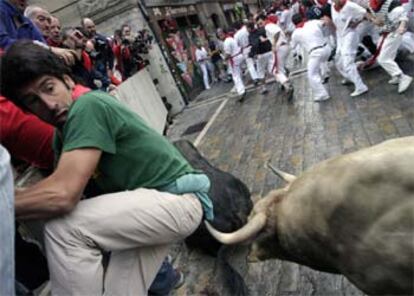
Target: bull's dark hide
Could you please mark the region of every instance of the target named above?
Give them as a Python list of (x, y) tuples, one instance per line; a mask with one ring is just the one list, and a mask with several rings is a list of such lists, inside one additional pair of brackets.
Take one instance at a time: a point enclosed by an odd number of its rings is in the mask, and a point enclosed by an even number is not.
[[(219, 230), (225, 232), (231, 232), (237, 230), (247, 222), (247, 218), (253, 206), (250, 196), (250, 192), (244, 183), (234, 176), (211, 165), (198, 151), (189, 141), (181, 140), (173, 143), (194, 168), (202, 171), (210, 178), (211, 184), (211, 188), (209, 194), (214, 206), (214, 212), (215, 216), (214, 220), (211, 224)], [(191, 236), (186, 239), (186, 243), (192, 247), (196, 247), (212, 255), (216, 255), (221, 245), (221, 244), (210, 235), (202, 222), (198, 229)]]

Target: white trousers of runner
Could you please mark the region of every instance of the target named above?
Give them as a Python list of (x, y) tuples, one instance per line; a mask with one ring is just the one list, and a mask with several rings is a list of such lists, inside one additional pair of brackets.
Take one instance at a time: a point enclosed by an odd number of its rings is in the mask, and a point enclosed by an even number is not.
[(247, 48), (243, 49), (243, 56), (245, 60), (248, 71), (250, 76), (253, 81), (258, 79), (258, 77), (255, 62), (253, 58), (249, 57), (250, 49), (251, 48)]
[(336, 52), (335, 61), (336, 67), (342, 76), (353, 83), (358, 90), (367, 87), (362, 80), (357, 68), (355, 61), (355, 59), (359, 42), (359, 37), (357, 31), (351, 31), (342, 36), (338, 36), (337, 41), (337, 48)]
[(232, 62), (229, 61), (229, 65), (231, 68), (231, 72), (236, 91), (238, 95), (243, 95), (245, 92), (245, 87), (242, 76), (242, 63), (244, 62), (244, 58), (242, 54), (240, 54), (236, 56), (231, 58)]
[(284, 44), (286, 45), (282, 45), (277, 48), (275, 58), (277, 59), (275, 63), (276, 67), (274, 67), (274, 74), (276, 79), (279, 83), (284, 84), (289, 80), (286, 74), (286, 64), (288, 57), (290, 49), (288, 44)]
[(209, 89), (210, 88), (209, 81), (208, 67), (207, 62), (200, 62), (199, 65), (202, 72), (203, 78), (204, 87), (205, 89)]
[(274, 65), (274, 53), (271, 51), (266, 53), (257, 55), (257, 69), (258, 79), (265, 79), (266, 75), (266, 73), (273, 74), (272, 72)]
[[(146, 189), (134, 190), (104, 195), (79, 202), (75, 209), (69, 214), (60, 218), (51, 220), (46, 224), (44, 234), (51, 281), (52, 295), (132, 295), (147, 295), (148, 290), (169, 250), (169, 246), (184, 239), (196, 230), (202, 220), (202, 209), (200, 201), (194, 196), (190, 194), (178, 195)], [(102, 263), (103, 253), (110, 253), (110, 260), (105, 271)]]
[(314, 99), (322, 98), (328, 96), (328, 92), (323, 84), (323, 78), (326, 74), (326, 68), (325, 66), (328, 60), (331, 51), (329, 46), (325, 45), (324, 47), (316, 49), (310, 52), (309, 57), (308, 55), (307, 70), (308, 80), (312, 90)]
[(384, 41), (384, 42), (379, 55), (377, 59), (378, 62), (385, 71), (392, 77), (400, 75), (403, 73), (402, 71), (395, 61), (396, 56), (399, 48), (402, 42), (402, 35), (395, 32), (392, 33), (388, 34)]

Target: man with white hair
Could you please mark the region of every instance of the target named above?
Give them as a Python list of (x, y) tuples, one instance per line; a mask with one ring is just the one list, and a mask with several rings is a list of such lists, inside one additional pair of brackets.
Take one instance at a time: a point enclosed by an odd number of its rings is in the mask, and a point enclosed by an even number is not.
[(41, 32), (45, 40), (47, 40), (50, 34), (51, 17), (50, 13), (46, 10), (39, 6), (31, 5), (26, 8), (24, 14), (26, 17), (30, 19)]

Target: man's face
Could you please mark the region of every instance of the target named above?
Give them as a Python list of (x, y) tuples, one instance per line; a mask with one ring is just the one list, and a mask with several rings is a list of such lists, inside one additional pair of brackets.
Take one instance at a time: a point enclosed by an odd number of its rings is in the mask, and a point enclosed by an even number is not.
[(131, 28), (126, 26), (126, 27), (123, 28), (122, 33), (122, 37), (128, 39), (132, 38), (131, 37)]
[(75, 49), (85, 49), (86, 45), (87, 39), (79, 30), (73, 30), (70, 35), (69, 38), (71, 40), (71, 44), (73, 44), (73, 47), (70, 48)]
[(60, 35), (61, 27), (59, 19), (55, 18), (57, 17), (53, 17), (51, 18), (50, 29), (50, 37), (53, 41), (58, 42), (60, 42), (61, 38)]
[(50, 35), (50, 31), (51, 17), (49, 13), (46, 10), (42, 9), (38, 9), (35, 13), (32, 20), (36, 26), (42, 33), (42, 35), (47, 37)]
[(8, 0), (12, 5), (16, 7), (19, 11), (23, 13), (26, 8), (28, 4), (27, 5), (27, 0)]
[(265, 25), (265, 23), (263, 19), (258, 19), (257, 22), (257, 27), (259, 28), (263, 28)]
[(96, 27), (94, 23), (91, 19), (85, 19), (84, 24), (84, 31), (85, 29), (88, 33), (89, 37), (93, 38), (92, 37), (96, 34)]
[(63, 81), (55, 77), (49, 75), (45, 75), (30, 83), (21, 90), (20, 99), (24, 107), (31, 113), (32, 113), (44, 121), (58, 128), (62, 128), (67, 119), (69, 107), (73, 103), (72, 96), (72, 90), (74, 86), (74, 82), (69, 76), (65, 75)]

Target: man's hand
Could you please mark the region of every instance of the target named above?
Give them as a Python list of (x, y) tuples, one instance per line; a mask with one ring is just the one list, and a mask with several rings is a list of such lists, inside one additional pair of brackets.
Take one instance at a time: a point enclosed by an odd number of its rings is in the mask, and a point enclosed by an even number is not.
[(50, 218), (69, 213), (76, 205), (80, 199), (84, 189), (90, 178), (95, 171), (103, 151), (95, 149), (87, 149), (78, 149), (68, 152), (64, 152), (61, 157), (54, 173), (37, 184), (26, 189), (22, 189), (16, 190), (15, 203), (15, 210), (16, 218), (21, 219), (31, 219)]
[(405, 22), (401, 22), (399, 26), (396, 31), (398, 34), (402, 35), (406, 33), (407, 31), (407, 23)]
[(74, 50), (61, 48), (55, 47), (50, 47), (51, 51), (58, 56), (64, 61), (66, 65), (71, 66), (75, 64), (76, 58), (76, 53)]

